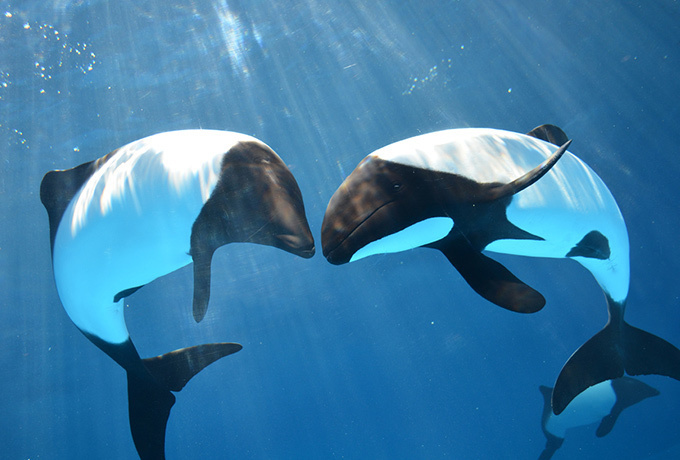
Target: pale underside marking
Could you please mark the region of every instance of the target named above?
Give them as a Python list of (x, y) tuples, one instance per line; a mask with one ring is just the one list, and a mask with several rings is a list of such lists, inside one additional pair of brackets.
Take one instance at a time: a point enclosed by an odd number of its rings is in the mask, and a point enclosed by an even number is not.
[(558, 415), (551, 414), (546, 426), (546, 430), (556, 436), (564, 438), (567, 430), (574, 427), (583, 426), (598, 422), (604, 417), (610, 413), (616, 401), (616, 395), (611, 383), (611, 379), (588, 388), (577, 396), (567, 407), (563, 412)]
[(446, 217), (434, 217), (419, 222), (410, 226), (405, 229), (372, 242), (363, 247), (353, 254), (350, 260), (352, 262), (375, 254), (390, 253), (395, 253), (422, 246), (439, 240), (447, 236), (453, 227), (453, 219)]

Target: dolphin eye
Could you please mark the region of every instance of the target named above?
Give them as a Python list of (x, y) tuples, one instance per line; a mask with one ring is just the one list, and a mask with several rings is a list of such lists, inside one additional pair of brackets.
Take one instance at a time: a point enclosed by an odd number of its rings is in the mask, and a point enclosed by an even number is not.
[(401, 188), (403, 186), (399, 183), (393, 183), (393, 190), (395, 191), (399, 191)]

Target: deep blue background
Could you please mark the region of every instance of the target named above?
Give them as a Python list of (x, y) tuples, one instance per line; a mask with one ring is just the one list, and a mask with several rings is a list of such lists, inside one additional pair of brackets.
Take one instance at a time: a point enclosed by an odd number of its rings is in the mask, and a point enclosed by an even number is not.
[[(617, 198), (628, 225), (631, 240), (632, 280), (626, 319), (680, 346), (679, 215), (680, 3), (676, 1), (427, 0), (407, 2), (380, 0), (227, 0), (0, 1), (0, 357), (0, 457), (12, 459), (136, 458), (128, 427), (124, 372), (74, 328), (60, 305), (51, 273), (47, 219), (37, 193), (45, 171), (81, 164), (135, 139), (166, 130), (203, 127), (245, 132), (264, 140), (284, 158), (299, 181), (317, 246), (325, 206), (337, 186), (365, 155), (386, 144), (424, 132), (455, 127), (482, 126), (525, 132), (542, 123), (559, 124), (574, 141), (571, 149), (599, 173)], [(219, 250), (214, 261), (212, 302), (205, 321), (195, 325), (191, 313), (192, 272), (188, 267), (154, 282), (127, 299), (127, 319), (132, 338), (145, 357), (204, 342), (239, 341), (245, 349), (204, 370), (179, 395), (167, 428), (167, 458), (265, 458), (436, 459), (536, 458), (542, 449), (540, 384), (551, 385), (568, 356), (606, 323), (604, 297), (590, 274), (573, 261), (498, 257), (549, 300), (542, 312), (527, 317), (503, 311), (475, 295), (440, 254), (423, 249), (371, 258), (341, 267), (330, 266), (320, 254), (307, 261), (268, 247), (232, 244)], [(555, 458), (680, 459), (680, 383), (661, 377), (644, 378), (663, 393), (624, 412), (610, 436), (596, 439), (593, 426), (572, 431)]]

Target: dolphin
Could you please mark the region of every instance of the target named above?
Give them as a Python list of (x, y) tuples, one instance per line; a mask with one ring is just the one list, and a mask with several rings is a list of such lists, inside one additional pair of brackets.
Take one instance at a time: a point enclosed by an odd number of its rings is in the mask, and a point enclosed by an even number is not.
[(571, 401), (560, 415), (555, 415), (552, 410), (552, 388), (540, 385), (539, 389), (543, 397), (544, 404), (541, 425), (547, 441), (544, 449), (540, 455), (538, 460), (549, 460), (562, 445), (564, 441), (566, 431), (572, 428), (600, 422), (596, 432), (596, 437), (603, 437), (610, 433), (623, 410), (651, 397), (659, 395), (659, 391), (639, 380), (624, 376), (616, 379), (602, 382), (588, 388)]
[(610, 319), (604, 329), (578, 349), (562, 368), (553, 390), (552, 407), (555, 414), (560, 414), (578, 394), (592, 386), (625, 375), (659, 374), (680, 380), (680, 350), (663, 339), (629, 325), (623, 319), (630, 280), (628, 233), (618, 205), (606, 185), (589, 166), (567, 150), (571, 142), (559, 127), (543, 124), (525, 135), (497, 129), (469, 128), (439, 131), (410, 138), (388, 145), (368, 155), (344, 181), (330, 199), (322, 225), (322, 247), (324, 255), (332, 265), (352, 262), (374, 254), (398, 252), (418, 247), (428, 247), (441, 251), (475, 291), (491, 302), (515, 312), (530, 313), (540, 310), (545, 304), (544, 297), (482, 251), (534, 257), (565, 258), (576, 260), (593, 274), (605, 294)]
[(164, 459), (165, 428), (176, 393), (197, 373), (215, 360), (241, 350), (241, 345), (233, 343), (214, 343), (177, 350), (154, 358), (141, 359), (130, 337), (125, 323), (123, 299), (153, 280), (194, 262), (194, 319), (200, 322), (207, 309), (210, 287), (210, 267), (213, 254), (218, 247), (233, 242), (249, 242), (273, 246), (305, 258), (314, 255), (314, 243), (306, 218), (300, 190), (293, 176), (281, 159), (271, 148), (253, 137), (233, 132), (210, 130), (185, 130), (160, 133), (128, 144), (98, 159), (71, 169), (47, 172), (42, 181), (40, 191), (41, 200), (48, 212), (54, 276), (59, 296), (70, 319), (87, 338), (126, 370), (127, 375), (130, 426), (136, 449), (142, 459)]

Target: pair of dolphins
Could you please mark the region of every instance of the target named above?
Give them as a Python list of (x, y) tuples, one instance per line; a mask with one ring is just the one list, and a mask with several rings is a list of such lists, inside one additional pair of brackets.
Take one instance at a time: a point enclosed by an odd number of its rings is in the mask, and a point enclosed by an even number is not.
[[(583, 162), (567, 150), (571, 142), (558, 127), (543, 124), (526, 135), (493, 129), (453, 129), (414, 137), (384, 147), (366, 157), (340, 186), (329, 202), (322, 225), (322, 252), (331, 264), (343, 264), (375, 254), (425, 247), (441, 251), (475, 291), (491, 302), (515, 312), (530, 313), (542, 309), (545, 298), (481, 251), (540, 257), (573, 258), (591, 272), (604, 291), (609, 315), (606, 327), (577, 350), (562, 369), (551, 393), (548, 416), (559, 417), (575, 398), (595, 386), (628, 375), (659, 374), (680, 380), (680, 350), (659, 337), (628, 325), (623, 319), (629, 284), (629, 245), (626, 227), (615, 200), (601, 179)], [(178, 390), (207, 365), (242, 348), (238, 343), (213, 343), (176, 350), (158, 357), (142, 359), (128, 336), (122, 299), (157, 278), (193, 262), (194, 281), (193, 312), (196, 321), (203, 319), (209, 302), (211, 262), (215, 249), (232, 242), (248, 242), (272, 246), (305, 258), (313, 257), (315, 249), (298, 184), (280, 157), (263, 142), (244, 134), (210, 130), (185, 130), (157, 134), (128, 144), (94, 161), (67, 170), (51, 171), (42, 179), (40, 195), (49, 217), (54, 276), (60, 299), (71, 320), (86, 337), (127, 371), (130, 428), (137, 451), (141, 459), (164, 459), (165, 427)]]

